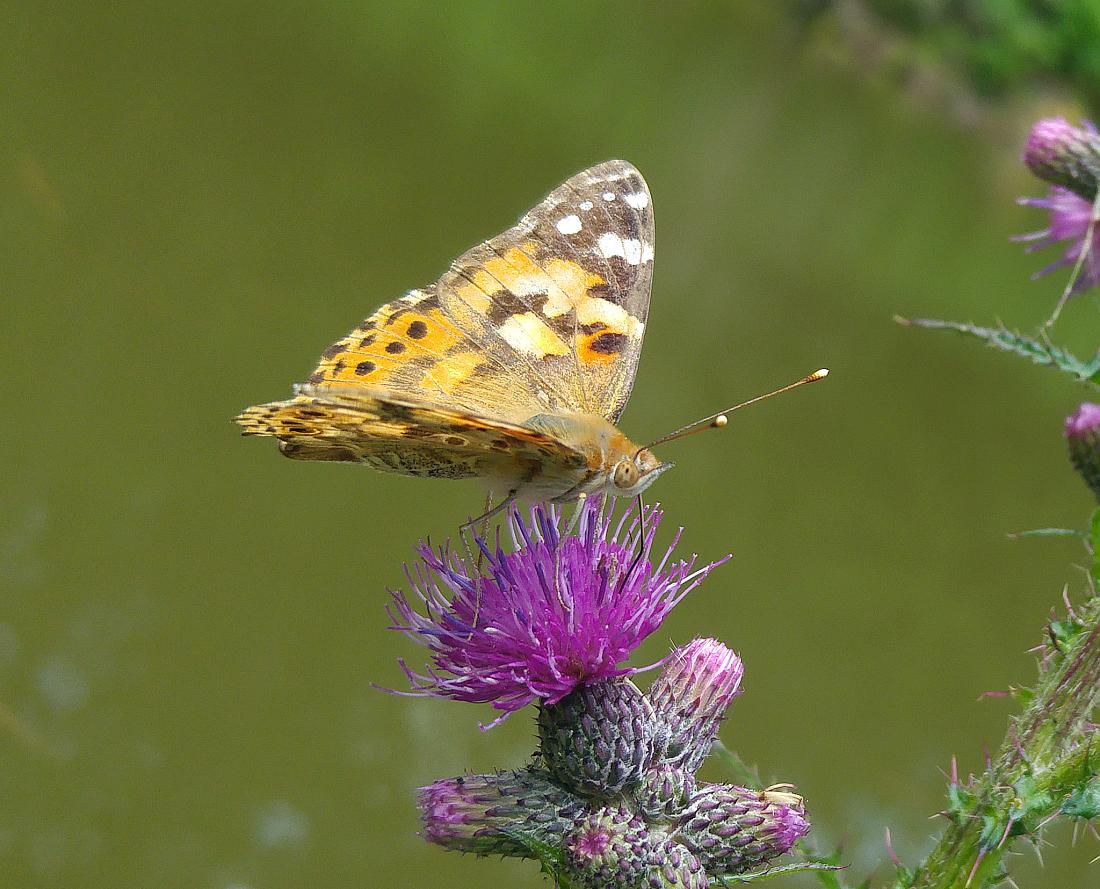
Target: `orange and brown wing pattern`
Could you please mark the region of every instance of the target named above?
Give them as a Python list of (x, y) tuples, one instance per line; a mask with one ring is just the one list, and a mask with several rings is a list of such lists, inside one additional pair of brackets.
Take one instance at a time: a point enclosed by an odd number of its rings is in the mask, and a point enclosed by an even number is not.
[[(409, 293), (381, 307), (323, 353), (308, 385), (316, 401), (328, 390), (361, 391), (365, 403), (407, 402), (471, 418), (520, 424), (539, 414), (594, 413), (616, 422), (626, 404), (637, 367), (648, 308), (653, 256), (653, 219), (648, 188), (638, 171), (625, 161), (610, 161), (579, 173), (557, 188), (509, 230), (463, 254), (435, 284)], [(323, 435), (289, 411), (318, 410), (295, 399), (249, 408), (237, 418), (248, 433), (278, 436), (285, 454), (302, 459), (379, 461), (378, 451), (393, 452), (371, 441), (374, 437), (391, 444), (395, 437), (381, 420), (335, 426)], [(409, 444), (405, 433), (401, 453), (428, 446)], [(363, 440), (358, 448), (347, 447), (356, 435)], [(463, 467), (473, 466), (467, 456), (456, 460)], [(431, 449), (447, 441), (431, 439)], [(279, 422), (258, 422), (262, 416)]]
[(279, 438), (282, 452), (297, 459), (365, 463), (379, 470), (420, 477), (453, 478), (479, 477), (500, 481), (506, 488), (522, 482), (526, 475), (542, 474), (549, 468), (563, 477), (570, 477), (586, 464), (585, 456), (552, 436), (522, 426), (419, 403), (362, 388), (345, 388), (301, 385), (295, 398), (248, 408), (235, 419), (249, 435), (269, 435)]
[(637, 169), (624, 161), (610, 161), (583, 171), (559, 186), (510, 230), (462, 255), (436, 285), (436, 298), (445, 314), (482, 326), (487, 351), (501, 350), (504, 360), (524, 377), (545, 412), (585, 411), (617, 421), (629, 396), (637, 367), (649, 304), (655, 234), (649, 189)]
[(479, 320), (444, 312), (436, 295), (436, 284), (428, 288), (413, 291), (377, 310), (346, 336), (326, 349), (309, 381), (313, 385), (345, 388), (359, 386), (412, 396), (417, 400), (491, 416), (526, 417), (540, 409), (528, 392), (520, 389), (513, 370), (483, 345), (491, 332), (479, 328)]
[(637, 366), (648, 307), (653, 255), (653, 220), (648, 188), (638, 171), (624, 161), (611, 161), (577, 174), (554, 191), (507, 232), (466, 252), (437, 283), (386, 304), (326, 351), (309, 382), (320, 385), (380, 387), (485, 415), (520, 420), (539, 412), (591, 411), (616, 421), (626, 403)]

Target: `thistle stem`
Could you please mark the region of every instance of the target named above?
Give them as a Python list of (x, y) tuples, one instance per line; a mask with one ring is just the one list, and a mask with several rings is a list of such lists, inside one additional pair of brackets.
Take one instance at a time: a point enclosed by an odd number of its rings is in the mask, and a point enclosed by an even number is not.
[(1027, 837), (1036, 840), (1042, 827), (1057, 814), (1079, 815), (1072, 802), (1095, 786), (1100, 774), (1100, 747), (1093, 739), (1095, 728), (1090, 719), (1100, 702), (1100, 597), (1093, 594), (1072, 620), (1053, 622), (1043, 652), (1043, 671), (1025, 713), (1013, 719), (1000, 750), (982, 775), (964, 784), (953, 780), (949, 790), (948, 825), (936, 846), (915, 871), (899, 868), (894, 889), (980, 889), (1000, 881), (1005, 875), (1003, 859), (1014, 838)]

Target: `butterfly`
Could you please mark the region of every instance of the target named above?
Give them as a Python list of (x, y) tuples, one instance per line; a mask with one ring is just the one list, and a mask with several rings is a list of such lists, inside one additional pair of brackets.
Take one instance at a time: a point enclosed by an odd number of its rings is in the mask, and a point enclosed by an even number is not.
[[(613, 160), (585, 169), (563, 182), (508, 230), (462, 254), (435, 283), (388, 302), (325, 351), (309, 381), (294, 386), (294, 398), (249, 407), (235, 418), (246, 434), (276, 437), (283, 454), (294, 459), (362, 463), (382, 471), (429, 478), (481, 478), (500, 503), (480, 518), (495, 514), (515, 500), (564, 503), (602, 492), (622, 497), (640, 494), (671, 466), (629, 439), (616, 426), (629, 398), (639, 362), (649, 305), (654, 255), (654, 223), (650, 191), (639, 170), (624, 160)], [(656, 443), (684, 434), (685, 428)]]

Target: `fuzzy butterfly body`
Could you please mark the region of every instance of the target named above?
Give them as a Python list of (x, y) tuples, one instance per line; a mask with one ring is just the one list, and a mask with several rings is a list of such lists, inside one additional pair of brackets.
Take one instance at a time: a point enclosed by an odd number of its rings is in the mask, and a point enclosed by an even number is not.
[(323, 352), (316, 370), (291, 399), (250, 407), (235, 418), (247, 434), (276, 436), (283, 454), (297, 459), (364, 463), (382, 471), (432, 478), (483, 478), (494, 493), (533, 500), (565, 501), (604, 489), (620, 495), (639, 493), (669, 466), (631, 442), (614, 425), (625, 408), (637, 369), (650, 297), (654, 236), (651, 196), (642, 175), (626, 161), (608, 161), (577, 174), (558, 187), (508, 231), (464, 253), (436, 283), (388, 303)]

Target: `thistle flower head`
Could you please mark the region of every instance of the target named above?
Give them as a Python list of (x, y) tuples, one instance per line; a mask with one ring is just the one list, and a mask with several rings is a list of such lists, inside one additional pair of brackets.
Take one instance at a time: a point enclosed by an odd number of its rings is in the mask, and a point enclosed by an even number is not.
[(533, 858), (533, 844), (560, 845), (585, 813), (584, 803), (554, 782), (545, 773), (530, 769), (518, 769), (483, 775), (474, 775), (437, 781), (420, 789), (419, 800), (423, 824), (422, 836), (427, 840), (449, 849), (480, 854), (497, 854)]
[(1100, 502), (1100, 404), (1085, 402), (1071, 415), (1065, 420), (1065, 434), (1072, 463)]
[(1100, 139), (1094, 126), (1088, 121), (1081, 128), (1069, 124), (1063, 117), (1042, 119), (1033, 126), (1027, 140), (1023, 156), (1024, 162), (1032, 173), (1042, 180), (1069, 190), (1090, 203), (1095, 199), (1100, 169)]
[(1096, 434), (1100, 427), (1100, 404), (1083, 402), (1073, 414), (1066, 418), (1065, 425), (1065, 434), (1068, 439), (1084, 439)]
[(667, 729), (665, 747), (657, 752), (657, 758), (694, 772), (708, 755), (728, 706), (741, 691), (743, 668), (740, 658), (729, 648), (716, 639), (698, 638), (672, 652), (647, 693), (658, 719)]
[(675, 561), (672, 556), (680, 532), (656, 565), (650, 557), (661, 513), (654, 507), (645, 510), (643, 534), (638, 512), (631, 507), (616, 522), (601, 504), (589, 501), (580, 507), (576, 534), (561, 534), (561, 513), (556, 507), (534, 506), (525, 520), (517, 508), (510, 513), (511, 552), (475, 536), (481, 567), (446, 547), (437, 550), (421, 543), (418, 563), (405, 569), (414, 596), (394, 592), (390, 613), (394, 627), (431, 650), (431, 663), (422, 674), (402, 664), (414, 693), (491, 704), (505, 716), (536, 700), (552, 706), (580, 686), (639, 671), (622, 665), (636, 647), (661, 624), (673, 607), (723, 560), (696, 568), (696, 557)]
[(1060, 117), (1040, 121), (1033, 127), (1024, 152), (1024, 162), (1035, 175), (1053, 185), (1046, 198), (1020, 198), (1019, 203), (1044, 209), (1049, 213), (1049, 224), (1046, 229), (1014, 238), (1014, 240), (1030, 242), (1028, 252), (1062, 241), (1069, 242), (1061, 258), (1032, 276), (1039, 277), (1062, 267), (1075, 265), (1084, 251), (1081, 271), (1070, 292), (1076, 295), (1100, 282), (1100, 232), (1092, 222), (1093, 206), (1100, 180), (1100, 136), (1091, 123), (1076, 128)]
[(788, 851), (809, 829), (802, 798), (793, 793), (780, 790), (759, 791), (728, 785), (703, 785), (693, 794), (680, 821), (680, 835), (688, 847), (697, 855), (712, 876), (740, 872)]
[(1030, 242), (1026, 251), (1031, 252), (1062, 241), (1069, 242), (1060, 258), (1032, 275), (1033, 280), (1061, 268), (1075, 266), (1084, 250), (1085, 255), (1079, 276), (1071, 288), (1071, 295), (1076, 295), (1100, 283), (1100, 226), (1092, 225), (1091, 236), (1089, 232), (1093, 211), (1093, 204), (1065, 188), (1053, 186), (1046, 198), (1020, 198), (1019, 203), (1044, 209), (1049, 212), (1049, 224), (1046, 229), (1028, 234), (1017, 236), (1012, 240)]
[(660, 736), (656, 729), (653, 707), (629, 679), (620, 678), (580, 687), (555, 705), (541, 705), (538, 720), (541, 758), (552, 777), (574, 793), (601, 797), (614, 796), (639, 782), (652, 761), (654, 748)]
[(697, 856), (666, 831), (650, 829), (642, 818), (626, 809), (610, 806), (594, 810), (586, 820), (580, 822), (565, 846), (564, 865), (572, 884), (585, 889), (635, 889), (643, 886), (649, 889), (706, 889), (710, 882)]

